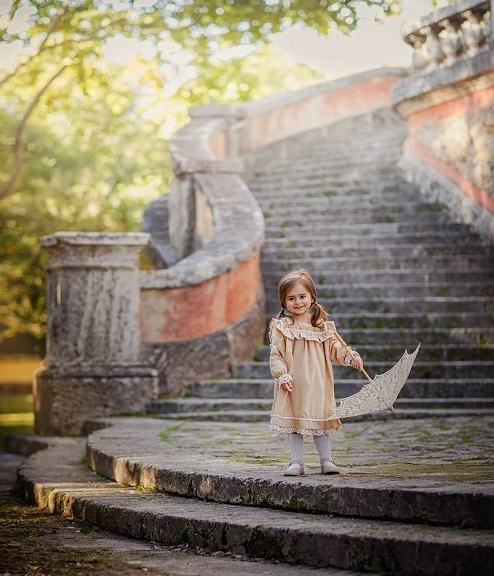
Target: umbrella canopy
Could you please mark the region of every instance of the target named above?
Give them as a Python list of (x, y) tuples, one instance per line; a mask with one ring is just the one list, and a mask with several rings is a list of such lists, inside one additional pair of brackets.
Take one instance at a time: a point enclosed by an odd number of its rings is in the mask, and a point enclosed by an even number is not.
[(420, 343), (411, 355), (406, 351), (397, 363), (389, 370), (383, 374), (375, 376), (370, 382), (366, 383), (359, 392), (340, 401), (330, 419), (344, 418), (393, 408), (393, 404), (404, 385), (408, 377), (420, 347)]

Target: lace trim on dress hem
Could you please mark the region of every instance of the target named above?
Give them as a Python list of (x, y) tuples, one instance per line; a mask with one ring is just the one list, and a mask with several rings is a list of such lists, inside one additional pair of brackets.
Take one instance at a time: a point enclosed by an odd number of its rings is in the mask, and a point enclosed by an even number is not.
[(299, 420), (315, 422), (325, 422), (338, 419), (338, 417), (333, 416), (334, 410), (331, 412), (331, 416), (325, 418), (307, 417), (296, 417), (291, 415), (289, 416), (285, 416), (274, 413), (270, 414), (272, 418), (277, 418), (287, 420)]
[(272, 323), (283, 335), (292, 340), (297, 339), (302, 339), (320, 342), (327, 340), (335, 336), (335, 332), (336, 330), (334, 322), (330, 321), (324, 322), (324, 330), (316, 331), (312, 325), (304, 323), (298, 323), (299, 326), (307, 326), (307, 328), (299, 328), (294, 325), (289, 327), (283, 319), (273, 319)]
[(318, 430), (301, 428), (291, 427), (287, 428), (271, 424), (269, 428), (270, 430), (275, 432), (278, 436), (286, 436), (293, 433), (300, 434), (306, 436), (317, 436), (330, 435), (330, 433), (338, 429), (340, 426), (337, 428)]

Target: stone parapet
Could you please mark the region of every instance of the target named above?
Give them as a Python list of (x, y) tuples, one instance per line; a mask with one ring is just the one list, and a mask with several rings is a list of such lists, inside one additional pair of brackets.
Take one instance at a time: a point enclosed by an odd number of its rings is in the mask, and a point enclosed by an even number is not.
[(418, 21), (408, 24), (404, 29), (404, 39), (415, 48), (412, 74), (394, 86), (392, 96), (394, 107), (407, 121), (407, 138), (405, 142), (402, 163), (409, 180), (419, 185), (426, 196), (446, 204), (455, 218), (475, 230), (489, 243), (494, 242), (494, 136), (492, 130), (494, 123), (494, 42), (491, 20), (491, 2), (466, 0), (430, 14)]

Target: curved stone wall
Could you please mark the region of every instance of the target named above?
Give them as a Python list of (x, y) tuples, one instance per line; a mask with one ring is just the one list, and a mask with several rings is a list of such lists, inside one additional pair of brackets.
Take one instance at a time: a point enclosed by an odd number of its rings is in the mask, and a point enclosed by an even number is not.
[(464, 0), (409, 24), (404, 31), (405, 40), (413, 46), (415, 67), (412, 74), (393, 88), (393, 100), (398, 111), (406, 120), (408, 134), (404, 149), (403, 165), (410, 179), (421, 187), (424, 193), (448, 206), (454, 216), (480, 233), (487, 242), (494, 242), (494, 43), (491, 25), (490, 3), (486, 1)]
[(298, 138), (323, 131), (344, 119), (376, 111), (390, 105), (390, 88), (405, 74), (403, 70), (384, 68), (242, 105), (217, 105), (196, 107), (191, 110), (191, 122), (177, 133), (170, 144), (175, 180), (170, 190), (168, 206), (169, 214), (168, 231), (170, 247), (182, 259), (168, 269), (141, 272), (141, 333), (151, 362), (160, 372), (160, 393), (176, 395), (184, 391), (188, 385), (204, 377), (229, 375), (232, 363), (251, 358), (257, 344), (262, 341), (265, 329), (264, 296), (259, 264), (264, 225), (262, 214), (245, 181), (256, 167), (282, 158)]

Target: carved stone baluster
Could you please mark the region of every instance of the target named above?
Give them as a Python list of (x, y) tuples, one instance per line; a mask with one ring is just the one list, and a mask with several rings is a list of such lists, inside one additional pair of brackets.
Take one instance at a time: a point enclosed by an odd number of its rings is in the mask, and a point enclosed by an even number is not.
[(414, 71), (420, 71), (426, 67), (427, 61), (424, 56), (423, 52), (423, 48), (425, 37), (417, 33), (410, 35), (407, 41), (412, 46), (413, 50), (411, 61), (411, 66)]
[(443, 61), (445, 56), (442, 50), (439, 35), (440, 28), (437, 26), (425, 26), (420, 32), (424, 34), (426, 38), (423, 49), (427, 64), (427, 69), (433, 68), (439, 65)]
[(461, 52), (462, 50), (462, 43), (459, 36), (459, 32), (460, 24), (450, 20), (443, 20), (438, 23), (443, 29), (439, 36), (442, 50), (445, 56), (444, 64), (449, 64), (453, 63)]
[(462, 39), (466, 55), (473, 56), (478, 52), (480, 43), (482, 42), (484, 35), (483, 23), (480, 23), (479, 14), (471, 10), (467, 10), (462, 15), (463, 19), (462, 28)]

